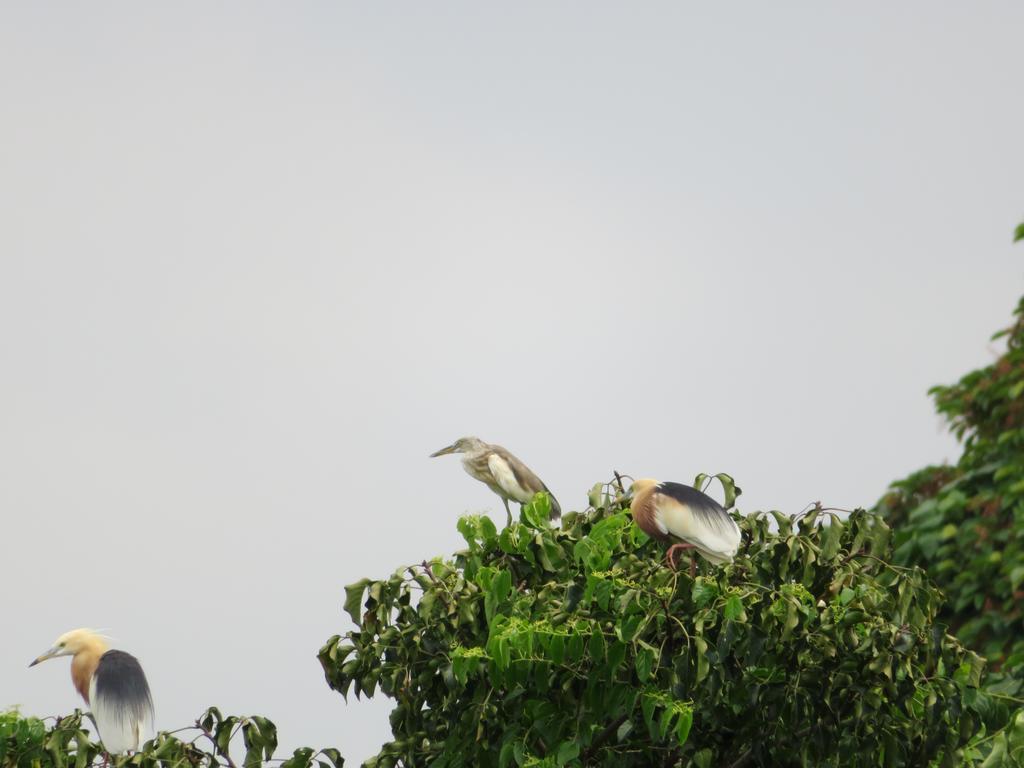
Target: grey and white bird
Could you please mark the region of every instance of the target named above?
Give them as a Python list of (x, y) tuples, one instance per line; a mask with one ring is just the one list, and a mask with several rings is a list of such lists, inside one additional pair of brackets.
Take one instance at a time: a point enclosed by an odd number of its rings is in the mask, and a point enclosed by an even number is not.
[[(713, 564), (730, 563), (738, 550), (741, 538), (739, 527), (726, 510), (713, 499), (697, 489), (676, 482), (662, 482), (652, 479), (637, 479), (631, 487), (632, 498), (631, 510), (634, 521), (648, 535), (661, 540), (682, 539), (667, 549), (666, 557), (669, 567), (675, 568), (674, 554), (681, 550), (694, 549)], [(696, 562), (691, 560), (691, 575), (695, 572)]]
[(549, 495), (551, 505), (550, 518), (554, 520), (560, 518), (560, 505), (540, 478), (521, 461), (502, 446), (487, 443), (476, 437), (463, 437), (452, 444), (431, 454), (434, 457), (461, 452), (463, 467), (469, 475), (488, 486), (503, 501), (507, 514), (507, 520), (510, 525), (513, 519), (507, 501), (513, 500), (523, 504), (530, 502), (537, 492), (545, 492)]
[(124, 651), (109, 649), (105, 638), (90, 629), (75, 629), (60, 636), (51, 648), (31, 662), (30, 667), (48, 659), (64, 656), (72, 656), (71, 675), (74, 686), (90, 707), (100, 740), (107, 752), (112, 754), (139, 750), (153, 734), (155, 720), (153, 703), (145, 675), (137, 659)]

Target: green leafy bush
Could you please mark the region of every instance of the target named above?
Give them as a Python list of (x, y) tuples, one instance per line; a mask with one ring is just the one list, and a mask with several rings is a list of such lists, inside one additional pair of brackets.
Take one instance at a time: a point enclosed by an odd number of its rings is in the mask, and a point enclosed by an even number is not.
[[(196, 721), (195, 726), (170, 733), (160, 733), (137, 754), (117, 756), (109, 764), (114, 767), (137, 766), (152, 768), (167, 766), (254, 768), (272, 760), (277, 746), (277, 729), (267, 718), (223, 716), (217, 708), (210, 708)], [(4, 768), (80, 768), (104, 763), (105, 754), (101, 746), (92, 740), (83, 723), (83, 712), (76, 710), (72, 715), (55, 719), (51, 725), (35, 717), (24, 718), (14, 711), (0, 713), (0, 765)], [(344, 762), (337, 750), (329, 748), (318, 751), (301, 747), (289, 758), (280, 762), (281, 768), (342, 768)], [(232, 744), (236, 748), (239, 735), (243, 743), (245, 757), (237, 764), (231, 754)]]
[(888, 565), (890, 530), (881, 518), (858, 510), (846, 521), (818, 510), (796, 521), (778, 513), (753, 515), (740, 522), (745, 539), (735, 563), (722, 569), (702, 564), (697, 578), (665, 568), (662, 548), (633, 526), (623, 501), (609, 492), (592, 494), (592, 509), (566, 515), (560, 530), (549, 527), (547, 497), (538, 496), (512, 525), (499, 532), (487, 517), (463, 517), (457, 526), (469, 545), (452, 559), (403, 569), (382, 580), (363, 580), (348, 587), (345, 606), (358, 629), (329, 639), (319, 654), (329, 685), (343, 694), (372, 695), (378, 690), (397, 702), (390, 718), (394, 737), (367, 766), (585, 766), (898, 765), (959, 764), (963, 746), (979, 728), (976, 689), (983, 663), (934, 622), (942, 597), (919, 569)]
[(922, 566), (950, 598), (939, 615), (962, 641), (987, 656), (994, 669), (1014, 670), (1024, 665), (1024, 624), (1021, 607), (1024, 596), (1024, 299), (1016, 309), (1016, 323), (995, 337), (1007, 337), (1007, 350), (994, 364), (966, 375), (957, 384), (932, 388), (937, 406), (963, 444), (963, 454), (955, 466), (928, 467), (895, 484), (877, 506), (896, 531), (894, 559), (898, 564)]
[[(876, 507), (895, 530), (893, 559), (898, 565), (923, 567), (948, 597), (937, 618), (947, 623), (961, 641), (985, 655), (990, 667), (976, 705), (992, 735), (979, 742), (984, 767), (1024, 766), (1024, 664), (1024, 396), (1024, 298), (1018, 304), (1013, 325), (992, 338), (1006, 338), (1007, 350), (991, 365), (968, 374), (952, 385), (932, 388), (937, 407), (963, 445), (963, 453), (955, 466), (929, 466), (894, 484)], [(1022, 224), (1016, 238), (1024, 233)]]

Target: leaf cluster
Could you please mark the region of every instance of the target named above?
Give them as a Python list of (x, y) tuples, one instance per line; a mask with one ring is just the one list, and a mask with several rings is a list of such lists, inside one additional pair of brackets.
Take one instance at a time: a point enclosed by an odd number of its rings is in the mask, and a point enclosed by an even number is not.
[(463, 517), (457, 525), (468, 546), (452, 558), (403, 569), (382, 580), (365, 579), (348, 587), (345, 606), (357, 629), (329, 639), (319, 654), (329, 686), (342, 693), (373, 696), (378, 690), (396, 702), (390, 718), (394, 737), (367, 766), (587, 766), (896, 765), (957, 764), (963, 746), (979, 728), (976, 691), (983, 660), (963, 648), (935, 622), (942, 597), (919, 568), (895, 568), (886, 562), (891, 531), (880, 517), (858, 510), (845, 521), (818, 509), (796, 521), (779, 513), (752, 515), (740, 521), (744, 542), (734, 564), (723, 569), (703, 564), (697, 577), (665, 568), (662, 548), (633, 525), (623, 500), (610, 492), (592, 495), (589, 511), (564, 515), (561, 528), (550, 528), (544, 494), (523, 508), (519, 520), (499, 532), (488, 517)]
[[(277, 747), (277, 729), (271, 721), (259, 716), (246, 717), (226, 716), (214, 707), (204, 712), (193, 726), (170, 733), (161, 732), (137, 753), (111, 757), (108, 764), (116, 768), (135, 766), (142, 768), (255, 768), (270, 762), (279, 762), (282, 768), (342, 768), (344, 761), (337, 749), (328, 748), (317, 751), (308, 748), (297, 749), (289, 759), (274, 759)], [(32, 717), (22, 717), (15, 711), (0, 713), (0, 768), (79, 768), (106, 763), (106, 754), (99, 742), (93, 740), (83, 720), (89, 716), (76, 709), (72, 715), (44, 720)], [(243, 755), (239, 762), (232, 755), (232, 748), (237, 754), (240, 739)]]

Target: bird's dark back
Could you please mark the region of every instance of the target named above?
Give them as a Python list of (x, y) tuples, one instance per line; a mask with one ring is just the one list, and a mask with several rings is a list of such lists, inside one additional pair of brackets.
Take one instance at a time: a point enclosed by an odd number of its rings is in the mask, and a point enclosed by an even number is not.
[(137, 659), (130, 654), (119, 650), (108, 650), (101, 657), (95, 673), (96, 697), (112, 696), (126, 706), (139, 711), (152, 708), (151, 694), (145, 675)]
[(735, 525), (724, 508), (708, 495), (692, 487), (676, 482), (667, 481), (659, 483), (657, 491), (666, 495), (687, 506), (704, 522), (716, 528), (726, 526), (731, 527)]

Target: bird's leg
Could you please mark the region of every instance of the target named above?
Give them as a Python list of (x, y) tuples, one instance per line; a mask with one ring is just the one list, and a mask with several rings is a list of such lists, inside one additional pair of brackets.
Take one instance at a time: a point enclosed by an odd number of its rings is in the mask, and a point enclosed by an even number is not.
[[(673, 570), (677, 569), (675, 552), (682, 551), (689, 549), (695, 549), (694, 545), (687, 543), (676, 543), (669, 547), (666, 553), (666, 560), (669, 567)], [(695, 559), (691, 559), (691, 577), (695, 576), (696, 563)]]
[(503, 503), (505, 507), (507, 515), (507, 526), (510, 526), (512, 523), (512, 517), (508, 502), (508, 500), (503, 498)]

